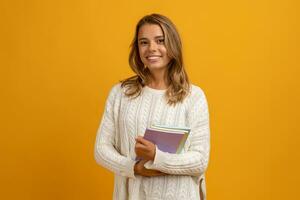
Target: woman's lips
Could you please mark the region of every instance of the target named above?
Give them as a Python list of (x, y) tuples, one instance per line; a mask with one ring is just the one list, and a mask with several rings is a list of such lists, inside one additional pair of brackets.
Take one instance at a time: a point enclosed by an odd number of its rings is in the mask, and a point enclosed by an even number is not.
[(155, 62), (159, 60), (161, 56), (149, 56), (147, 57), (146, 57), (148, 61), (153, 62)]

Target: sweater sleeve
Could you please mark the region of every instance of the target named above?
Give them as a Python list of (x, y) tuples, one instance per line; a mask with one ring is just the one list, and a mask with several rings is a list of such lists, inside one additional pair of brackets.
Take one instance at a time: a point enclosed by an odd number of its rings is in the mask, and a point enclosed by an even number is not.
[(153, 169), (161, 171), (168, 174), (181, 175), (187, 175), (198, 176), (202, 175), (205, 171), (208, 165), (209, 156), (210, 152), (210, 137), (209, 116), (208, 107), (205, 95), (203, 91), (197, 86), (195, 94), (191, 98), (191, 105), (188, 111), (188, 120), (191, 126), (191, 130), (190, 134), (188, 138), (190, 145), (186, 152), (179, 154), (172, 154), (160, 151), (157, 147), (154, 161), (149, 161), (144, 165), (148, 169)]
[(121, 92), (120, 86), (118, 85), (112, 88), (106, 101), (104, 112), (97, 133), (94, 151), (94, 155), (96, 162), (111, 171), (119, 175), (124, 176), (131, 178), (135, 178), (134, 173), (134, 169), (135, 161), (130, 158), (124, 156), (120, 154), (117, 150), (114, 145), (116, 129), (116, 126), (114, 118), (114, 109), (115, 111), (114, 105), (118, 92)]

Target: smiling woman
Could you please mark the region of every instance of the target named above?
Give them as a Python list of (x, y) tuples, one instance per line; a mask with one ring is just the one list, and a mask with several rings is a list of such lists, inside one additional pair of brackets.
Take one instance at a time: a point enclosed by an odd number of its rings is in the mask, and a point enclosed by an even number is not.
[[(145, 66), (146, 66), (152, 71), (158, 71), (158, 74), (160, 74), (164, 75), (165, 69), (170, 61), (170, 58), (167, 52), (166, 48), (164, 44), (164, 36), (160, 26), (153, 24), (146, 24), (140, 28), (138, 35), (138, 41), (139, 51), (141, 59)], [(162, 71), (163, 73), (160, 72)]]
[[(146, 85), (159, 89), (167, 89), (166, 96), (169, 104), (175, 104), (182, 101), (187, 96), (190, 85), (188, 77), (183, 65), (182, 50), (182, 45), (181, 40), (175, 25), (165, 16), (157, 14), (154, 14), (143, 17), (137, 24), (134, 38), (131, 44), (131, 51), (129, 57), (129, 62), (130, 66), (136, 75), (127, 79), (122, 82), (122, 87), (126, 87), (126, 93), (129, 97), (141, 94), (141, 89)], [(156, 58), (152, 57), (153, 55), (162, 57)]]
[[(136, 26), (135, 36), (131, 45), (131, 51), (129, 57), (129, 64), (136, 75), (126, 79), (112, 87), (107, 99), (105, 109), (97, 134), (95, 146), (95, 158), (98, 163), (115, 173), (114, 200), (163, 200), (167, 199), (178, 200), (186, 199), (193, 200), (205, 199), (205, 174), (208, 164), (210, 149), (210, 134), (208, 106), (205, 95), (201, 88), (190, 83), (183, 64), (182, 55), (182, 46), (180, 38), (175, 26), (167, 17), (159, 14), (153, 14), (143, 17)], [(182, 152), (178, 154), (172, 154), (164, 152), (157, 148), (155, 144), (143, 138), (146, 129), (154, 125), (161, 125), (175, 127), (187, 127), (191, 130)], [(136, 157), (142, 158), (136, 162)]]

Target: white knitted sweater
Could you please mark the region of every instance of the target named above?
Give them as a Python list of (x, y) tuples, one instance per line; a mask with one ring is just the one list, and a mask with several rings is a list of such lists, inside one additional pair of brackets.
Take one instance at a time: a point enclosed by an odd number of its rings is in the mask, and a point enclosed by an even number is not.
[[(210, 151), (210, 135), (208, 106), (204, 92), (197, 86), (191, 84), (191, 91), (188, 97), (186, 97), (182, 103), (177, 103), (175, 107), (167, 104), (165, 97), (165, 90), (158, 90), (145, 86), (140, 96), (134, 99), (126, 97), (124, 93), (124, 88), (121, 88), (120, 84), (116, 84), (111, 90), (107, 99), (105, 108), (97, 134), (95, 145), (95, 158), (97, 163), (111, 171), (115, 174), (114, 190), (113, 199), (120, 200), (199, 200), (201, 195), (206, 200), (205, 183), (205, 179), (204, 174), (208, 164)], [(171, 154), (163, 152), (156, 148), (156, 153), (154, 161), (148, 161), (144, 166), (149, 169), (155, 169), (166, 173), (169, 175), (154, 177), (145, 177), (134, 174), (135, 154), (135, 138), (139, 135), (143, 136), (146, 128), (153, 124), (181, 127), (190, 127), (191, 131), (183, 150), (181, 154)]]

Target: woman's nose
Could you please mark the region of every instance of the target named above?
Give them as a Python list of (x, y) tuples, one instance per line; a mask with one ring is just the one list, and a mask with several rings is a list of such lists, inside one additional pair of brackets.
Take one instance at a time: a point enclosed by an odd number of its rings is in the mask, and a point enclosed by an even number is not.
[(157, 44), (154, 42), (150, 42), (149, 49), (151, 51), (155, 51), (157, 48)]

